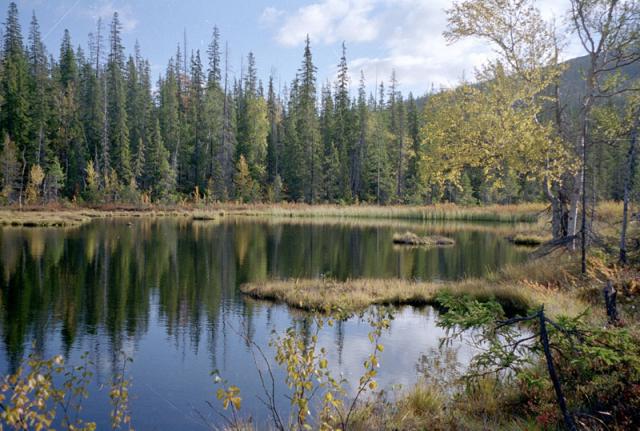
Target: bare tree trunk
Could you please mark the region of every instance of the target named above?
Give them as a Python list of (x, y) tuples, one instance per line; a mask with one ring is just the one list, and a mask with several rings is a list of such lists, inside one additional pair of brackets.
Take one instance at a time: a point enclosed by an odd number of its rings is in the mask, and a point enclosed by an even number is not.
[(587, 167), (587, 156), (586, 131), (583, 137), (582, 162), (582, 183), (581, 187), (582, 191), (581, 225), (581, 273), (585, 275), (586, 271), (587, 238), (586, 234), (588, 229), (586, 217), (587, 205), (586, 175)]
[(540, 332), (539, 334), (541, 343), (543, 347), (544, 353), (549, 374), (551, 380), (555, 391), (559, 406), (561, 410), (566, 428), (571, 431), (575, 431), (577, 429), (572, 416), (569, 412), (567, 407), (565, 398), (563, 394), (559, 379), (556, 372), (550, 347), (546, 325), (546, 319), (544, 313), (544, 307), (538, 313)]
[(609, 323), (614, 324), (618, 322), (617, 301), (617, 292), (610, 280), (608, 280), (604, 289), (604, 294), (606, 310), (609, 322)]
[(636, 151), (637, 133), (640, 120), (640, 115), (636, 115), (633, 128), (631, 132), (631, 136), (627, 158), (627, 171), (624, 183), (623, 210), (623, 216), (620, 240), (620, 244), (619, 259), (620, 263), (625, 264), (628, 262), (626, 245), (626, 237), (628, 222), (628, 217), (630, 193), (634, 178), (636, 159)]
[[(574, 237), (577, 233), (578, 207), (578, 203), (580, 199), (580, 185), (575, 185), (571, 193), (570, 197), (570, 201), (568, 217), (567, 228), (567, 236)], [(575, 251), (575, 239), (570, 243), (570, 248)], [(579, 184), (581, 183), (581, 176), (576, 176), (575, 182)]]
[(546, 179), (544, 182), (544, 192), (551, 205), (551, 213), (552, 235), (554, 240), (564, 237), (567, 233), (567, 230), (564, 221), (565, 212), (560, 191), (554, 192)]

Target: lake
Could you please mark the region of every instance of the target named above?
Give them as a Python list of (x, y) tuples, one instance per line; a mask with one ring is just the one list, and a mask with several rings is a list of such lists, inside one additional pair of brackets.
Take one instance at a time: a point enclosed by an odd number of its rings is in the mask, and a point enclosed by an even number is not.
[[(203, 418), (223, 426), (223, 420), (205, 402), (220, 406), (211, 372), (216, 369), (225, 380), (240, 387), (243, 400), (242, 414), (263, 425), (268, 419), (268, 410), (255, 398), (262, 393), (253, 357), (244, 337), (251, 339), (271, 354), (269, 339), (291, 326), (309, 329), (310, 316), (281, 304), (254, 301), (241, 295), (238, 287), (244, 282), (274, 278), (331, 277), (341, 279), (362, 277), (449, 280), (482, 275), (508, 264), (522, 262), (527, 252), (505, 241), (498, 225), (470, 224), (281, 219), (227, 217), (219, 221), (195, 222), (184, 218), (101, 219), (75, 228), (6, 228), (0, 230), (0, 374), (15, 370), (26, 356), (35, 351), (47, 357), (60, 353), (74, 364), (85, 351), (95, 364), (95, 382), (91, 387), (91, 398), (85, 402), (82, 417), (97, 421), (98, 429), (109, 428), (108, 383), (120, 364), (121, 351), (133, 359), (126, 372), (132, 379), (131, 409), (136, 430), (205, 430)], [(397, 309), (389, 331), (384, 334), (378, 382), (386, 390), (414, 384), (438, 349), (443, 330), (437, 326), (438, 314), (432, 307)], [(322, 330), (319, 344), (328, 348), (330, 369), (356, 383), (362, 372), (362, 363), (372, 348), (366, 335), (371, 328), (365, 320), (355, 317)], [(445, 233), (456, 240), (454, 247), (397, 249), (391, 242), (392, 234), (410, 229), (417, 233)], [(465, 364), (473, 351), (464, 341), (451, 345), (458, 362)], [(284, 375), (279, 369), (276, 373), (280, 406), (286, 410)]]

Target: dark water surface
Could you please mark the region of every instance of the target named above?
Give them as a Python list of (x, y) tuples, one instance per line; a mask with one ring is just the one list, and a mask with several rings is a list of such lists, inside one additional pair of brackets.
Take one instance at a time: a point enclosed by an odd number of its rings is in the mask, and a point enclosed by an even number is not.
[[(217, 368), (223, 377), (241, 389), (243, 415), (252, 417), (261, 425), (268, 419), (266, 410), (255, 397), (262, 392), (251, 353), (239, 333), (245, 334), (269, 352), (268, 344), (274, 330), (280, 333), (290, 326), (306, 327), (310, 320), (305, 313), (243, 297), (237, 288), (243, 282), (276, 278), (331, 276), (338, 279), (364, 277), (448, 280), (481, 275), (504, 265), (522, 261), (526, 256), (486, 225), (356, 223), (279, 221), (251, 218), (227, 218), (219, 222), (193, 222), (182, 219), (99, 220), (73, 229), (7, 228), (0, 230), (0, 375), (16, 369), (22, 360), (34, 350), (46, 356), (64, 354), (72, 364), (86, 351), (96, 364), (96, 382), (83, 411), (83, 417), (98, 421), (98, 429), (109, 428), (109, 392), (100, 385), (109, 383), (122, 350), (134, 359), (128, 370), (133, 381), (131, 403), (134, 425), (141, 430), (204, 429), (200, 414), (221, 425), (221, 418), (206, 405), (207, 399), (218, 405), (210, 372)], [(399, 308), (389, 331), (384, 335), (378, 383), (384, 388), (415, 383), (429, 356), (433, 354), (443, 333), (437, 324), (437, 313), (431, 308)], [(362, 372), (362, 362), (370, 351), (367, 322), (356, 317), (321, 331), (320, 344), (328, 348), (331, 369), (355, 383)], [(427, 249), (396, 249), (391, 242), (392, 234), (409, 228), (418, 233), (445, 232), (457, 241), (454, 247)], [(457, 346), (458, 360), (464, 364), (472, 352), (464, 343)], [(276, 380), (284, 382), (283, 374), (277, 371)], [(283, 382), (276, 390), (281, 394), (285, 389)], [(283, 409), (289, 402), (281, 396)]]

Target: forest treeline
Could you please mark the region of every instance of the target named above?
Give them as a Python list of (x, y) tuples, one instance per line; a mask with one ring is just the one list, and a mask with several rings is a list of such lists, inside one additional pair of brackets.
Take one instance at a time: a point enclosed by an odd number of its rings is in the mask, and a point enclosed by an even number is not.
[[(334, 82), (319, 83), (308, 37), (300, 66), (292, 82), (279, 87), (274, 76), (266, 83), (259, 81), (254, 53), (247, 54), (240, 77), (229, 74), (228, 51), (215, 27), (207, 52), (186, 52), (180, 44), (157, 83), (152, 81), (149, 64), (138, 46), (127, 56), (121, 41), (121, 26), (117, 12), (107, 27), (99, 21), (86, 49), (73, 44), (70, 33), (65, 30), (56, 59), (44, 46), (35, 12), (24, 41), (16, 4), (11, 2), (6, 16), (0, 62), (0, 115), (2, 200), (6, 203), (32, 204), (67, 199), (79, 202), (175, 203), (181, 201), (287, 201), (351, 203), (358, 202), (419, 204), (446, 201), (467, 204), (555, 199), (566, 217), (576, 205), (581, 149), (566, 149), (579, 139), (581, 102), (565, 107), (548, 90), (559, 86), (564, 70), (547, 48), (551, 35), (535, 9), (527, 11), (533, 18), (509, 30), (521, 34), (520, 45), (476, 73), (479, 84), (462, 83), (457, 88), (437, 90), (417, 99), (412, 94), (402, 95), (395, 74), (370, 93), (363, 73), (358, 83), (351, 82), (344, 43)], [(624, 191), (627, 144), (631, 132), (627, 99), (622, 95), (615, 99), (606, 99), (590, 117), (589, 140), (597, 150), (584, 161), (591, 168), (593, 197), (622, 199)], [(465, 36), (484, 36), (473, 25), (480, 19), (470, 6), (486, 3), (493, 14), (515, 13), (514, 7), (524, 8), (529, 2), (480, 1), (456, 3), (450, 11), (447, 37), (454, 41)], [(508, 31), (495, 25), (495, 33)], [(523, 36), (532, 31), (530, 41)]]

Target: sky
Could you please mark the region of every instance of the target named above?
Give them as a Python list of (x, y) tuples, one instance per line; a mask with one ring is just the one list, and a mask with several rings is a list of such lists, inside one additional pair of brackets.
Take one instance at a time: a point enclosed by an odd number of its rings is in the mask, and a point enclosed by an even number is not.
[[(446, 9), (452, 5), (452, 0), (226, 0), (17, 0), (25, 41), (32, 10), (36, 13), (49, 52), (57, 56), (64, 29), (69, 29), (74, 44), (86, 47), (88, 33), (94, 31), (97, 19), (102, 18), (107, 25), (117, 10), (123, 26), (123, 40), (129, 53), (139, 41), (143, 56), (149, 59), (154, 80), (163, 72), (170, 57), (174, 55), (178, 44), (183, 44), (185, 29), (188, 53), (199, 48), (204, 61), (214, 25), (219, 27), (223, 41), (229, 44), (230, 72), (239, 77), (243, 59), (250, 50), (255, 54), (260, 78), (266, 81), (271, 73), (280, 87), (293, 78), (301, 63), (305, 36), (309, 36), (320, 83), (334, 79), (343, 41), (347, 48), (347, 57), (354, 89), (363, 70), (370, 89), (382, 80), (387, 82), (394, 69), (402, 92), (422, 95), (432, 87), (453, 86), (463, 78), (472, 79), (475, 69), (494, 56), (492, 49), (483, 41), (469, 39), (448, 45), (441, 34), (446, 28)], [(562, 26), (570, 0), (538, 0), (538, 6), (545, 18), (554, 19)], [(566, 59), (580, 54), (574, 42), (565, 53)], [(9, 1), (0, 0), (3, 22)]]

